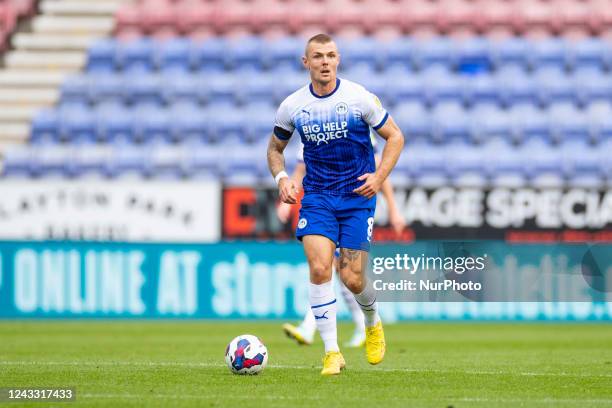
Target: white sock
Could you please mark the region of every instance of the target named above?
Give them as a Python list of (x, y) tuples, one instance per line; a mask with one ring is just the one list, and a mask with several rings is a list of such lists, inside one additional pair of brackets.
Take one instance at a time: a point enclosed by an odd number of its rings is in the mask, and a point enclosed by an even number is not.
[(378, 308), (376, 300), (376, 293), (373, 287), (366, 281), (365, 289), (360, 293), (353, 296), (363, 312), (365, 320), (365, 326), (370, 327), (375, 326), (380, 320), (378, 313)]
[(309, 298), (316, 325), (325, 346), (325, 352), (334, 351), (339, 351), (337, 340), (336, 317), (337, 304), (333, 288), (333, 283), (330, 281), (319, 285), (311, 283), (310, 285)]
[(346, 304), (350, 311), (353, 321), (355, 325), (355, 332), (365, 332), (365, 325), (364, 314), (361, 309), (361, 308), (355, 299), (354, 294), (341, 282), (340, 287), (342, 296)]
[(307, 337), (308, 339), (312, 339), (316, 330), (316, 322), (312, 310), (309, 305), (305, 311), (305, 314), (303, 320), (299, 326), (299, 328), (303, 335)]

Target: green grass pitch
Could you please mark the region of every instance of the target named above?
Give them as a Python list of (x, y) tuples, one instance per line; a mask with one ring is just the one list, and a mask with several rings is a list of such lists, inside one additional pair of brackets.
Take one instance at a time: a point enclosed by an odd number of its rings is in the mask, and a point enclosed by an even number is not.
[[(298, 407), (556, 407), (612, 407), (612, 324), (406, 323), (386, 326), (388, 349), (385, 361), (375, 368), (367, 365), (363, 350), (343, 350), (348, 367), (339, 377), (320, 377), (322, 345), (319, 339), (313, 346), (298, 346), (285, 337), (280, 328), (281, 322), (145, 321), (74, 321), (56, 322), (0, 322), (0, 387), (17, 386), (74, 386), (77, 390), (77, 406)], [(235, 336), (248, 333), (258, 335), (269, 348), (268, 368), (259, 376), (233, 376), (224, 364), (225, 345)], [(351, 326), (344, 322), (340, 327), (340, 342), (349, 338)], [(32, 407), (50, 406), (42, 403), (29, 403)], [(51, 405), (72, 406), (71, 402)]]

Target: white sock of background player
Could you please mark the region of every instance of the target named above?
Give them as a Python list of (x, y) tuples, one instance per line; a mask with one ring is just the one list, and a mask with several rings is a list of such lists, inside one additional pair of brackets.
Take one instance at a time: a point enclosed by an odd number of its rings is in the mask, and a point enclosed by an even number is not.
[(310, 306), (310, 305), (306, 308), (303, 320), (298, 328), (304, 337), (308, 340), (312, 340), (317, 329), (315, 320), (314, 315)]

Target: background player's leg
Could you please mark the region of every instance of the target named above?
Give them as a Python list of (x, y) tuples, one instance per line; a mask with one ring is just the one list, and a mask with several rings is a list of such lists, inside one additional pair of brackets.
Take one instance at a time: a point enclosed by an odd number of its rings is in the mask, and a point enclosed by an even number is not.
[[(348, 347), (362, 347), (365, 341), (365, 326), (364, 315), (359, 305), (356, 301), (353, 294), (341, 280), (340, 282), (340, 292), (351, 314), (352, 319), (355, 325), (353, 337), (344, 345)], [(338, 258), (336, 256), (334, 263), (334, 268), (337, 272), (338, 261), (337, 263)]]
[(309, 298), (316, 324), (318, 330), (324, 343), (326, 353), (332, 351), (340, 351), (337, 343), (336, 312), (337, 308), (336, 299), (333, 287), (331, 269), (335, 247), (335, 243), (323, 236), (319, 235), (306, 235), (302, 239), (306, 256), (309, 264), (310, 274), (310, 282)]
[(363, 313), (366, 327), (371, 327), (376, 325), (380, 320), (377, 309), (376, 295), (375, 291), (371, 285), (366, 285), (365, 266), (367, 263), (367, 252), (353, 249), (340, 248), (340, 257), (338, 263), (338, 272), (341, 279), (348, 289), (354, 294), (354, 298), (359, 305)]
[(303, 320), (299, 327), (305, 337), (311, 342), (312, 342), (314, 335), (316, 331), (316, 322), (311, 307), (308, 307), (305, 311), (305, 315)]

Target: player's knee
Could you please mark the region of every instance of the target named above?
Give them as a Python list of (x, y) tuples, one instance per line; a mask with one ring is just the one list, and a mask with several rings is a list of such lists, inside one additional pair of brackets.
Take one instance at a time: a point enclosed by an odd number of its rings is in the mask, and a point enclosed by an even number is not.
[(355, 294), (360, 293), (363, 291), (365, 282), (363, 278), (360, 274), (353, 274), (347, 278), (344, 282), (345, 286), (353, 293)]
[(331, 279), (331, 274), (329, 269), (322, 263), (314, 263), (311, 265), (310, 272), (311, 282), (315, 284), (321, 284), (326, 282)]

